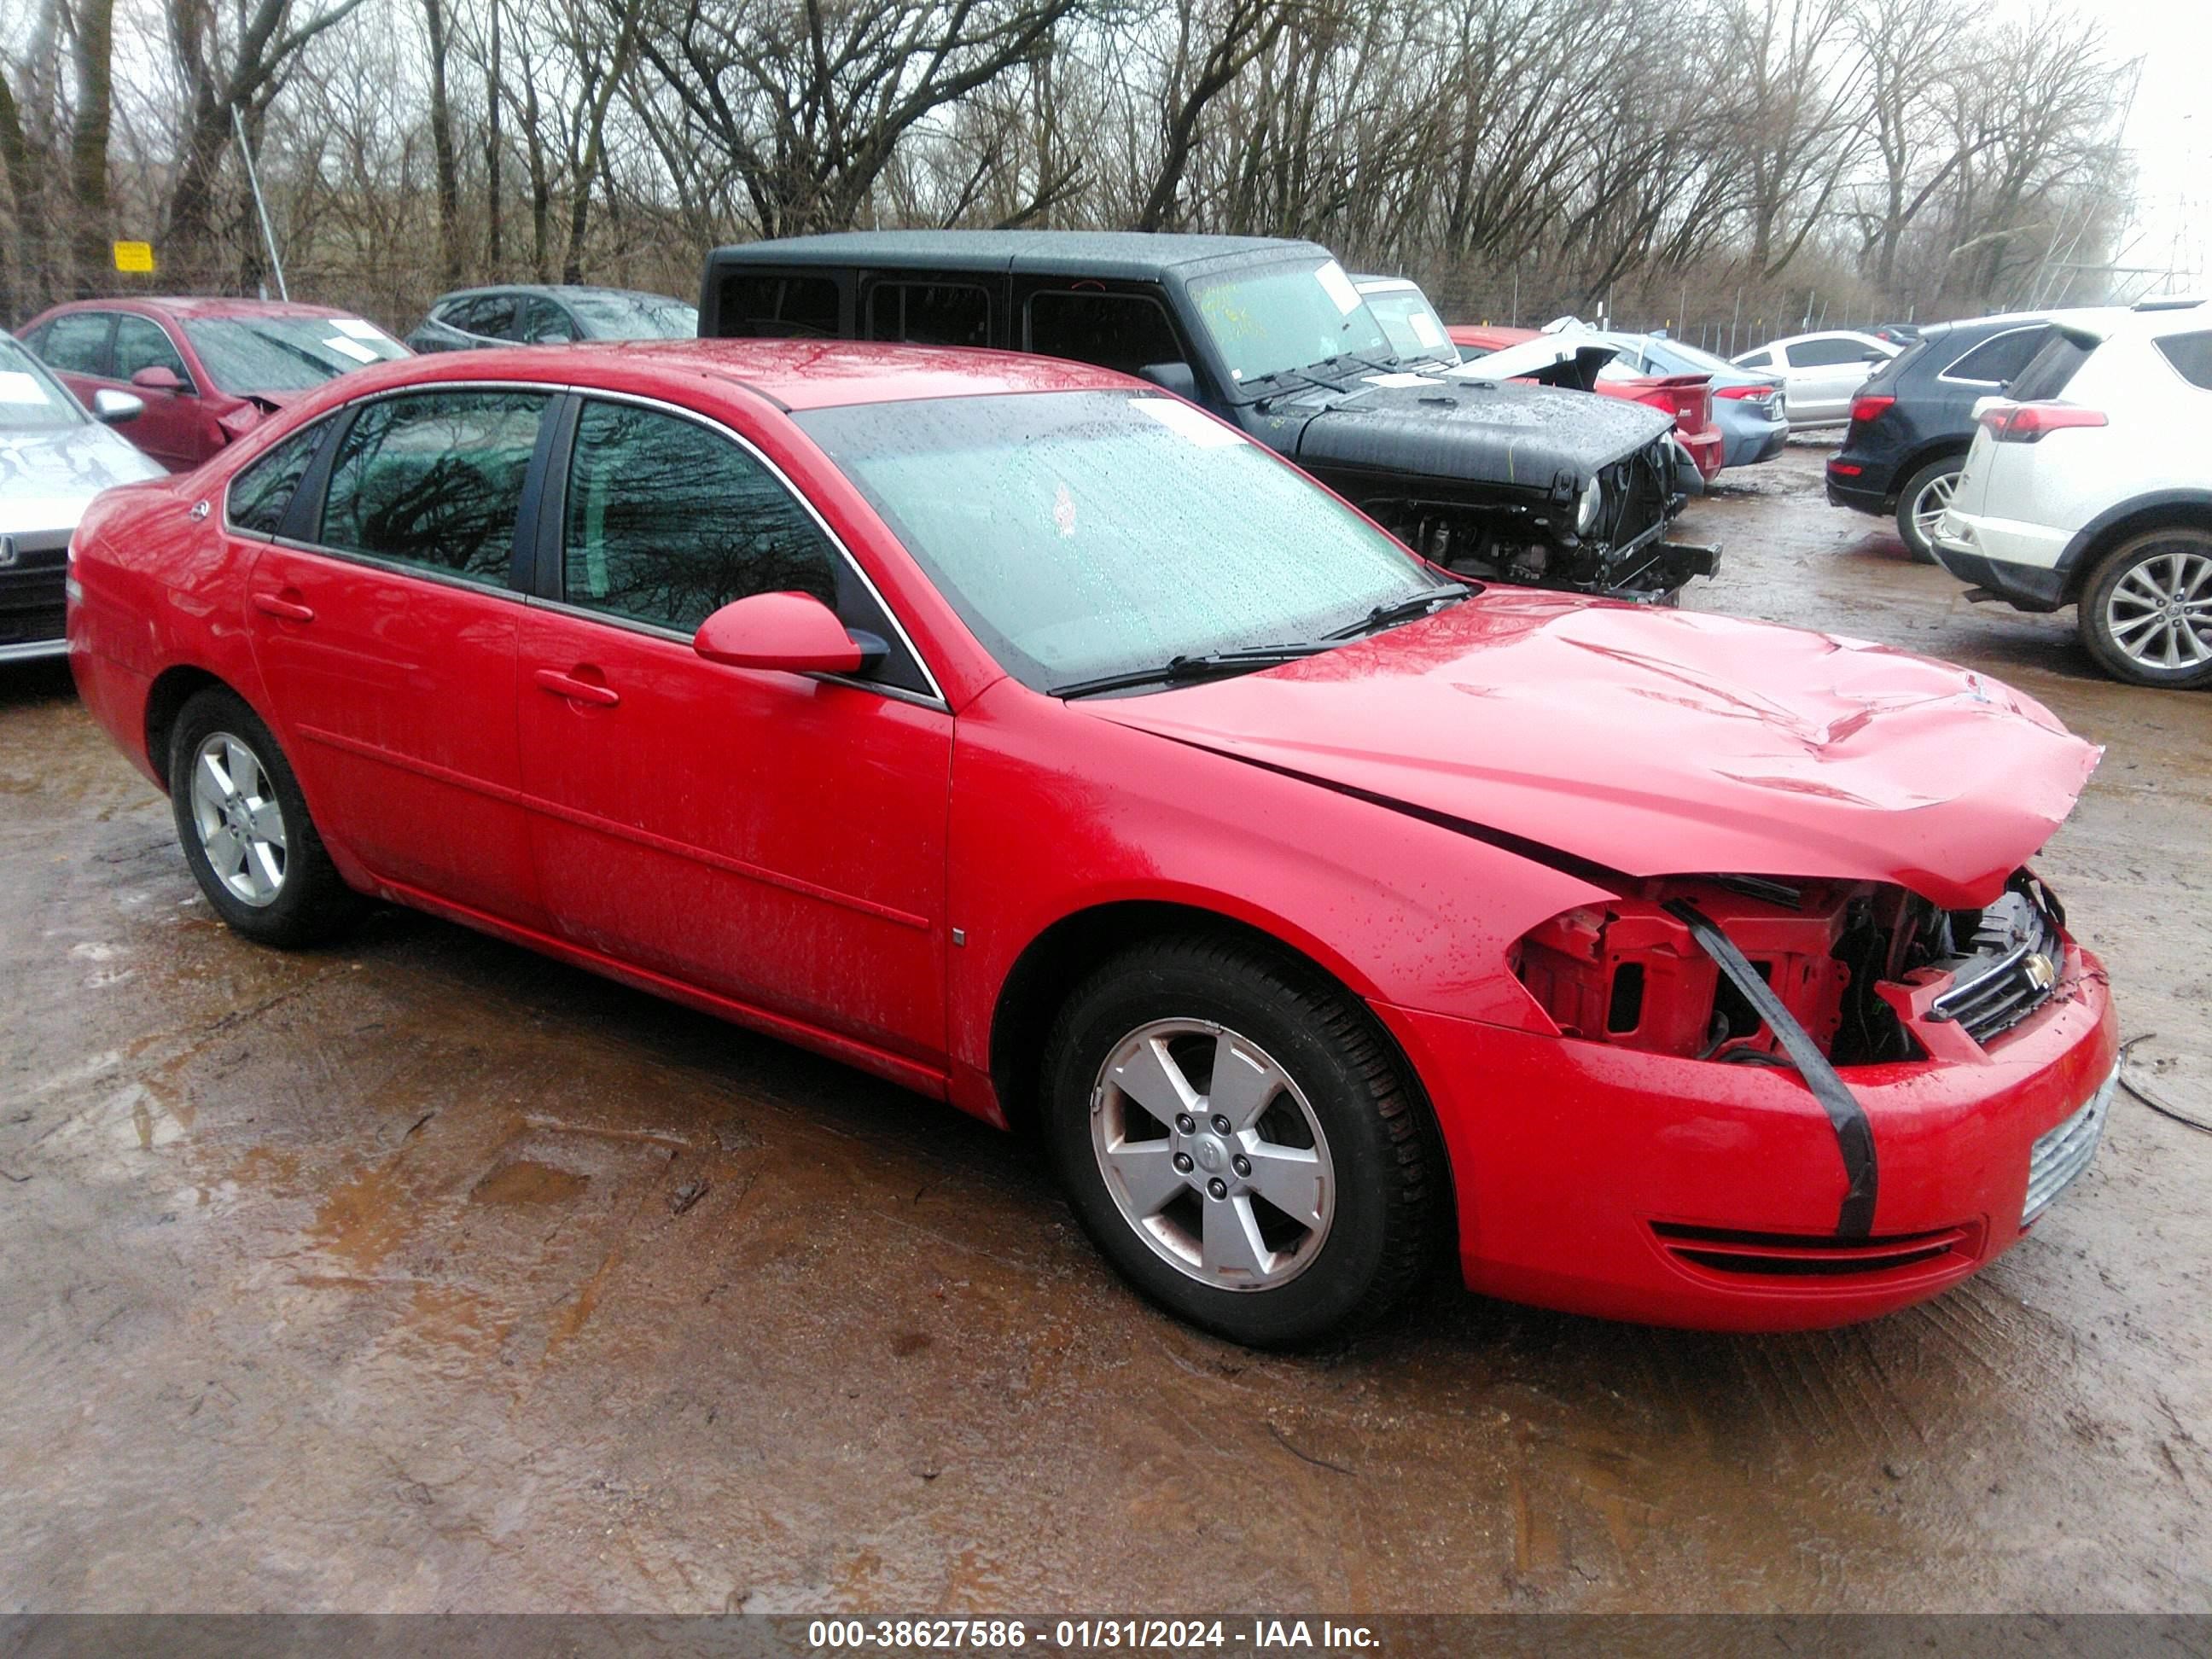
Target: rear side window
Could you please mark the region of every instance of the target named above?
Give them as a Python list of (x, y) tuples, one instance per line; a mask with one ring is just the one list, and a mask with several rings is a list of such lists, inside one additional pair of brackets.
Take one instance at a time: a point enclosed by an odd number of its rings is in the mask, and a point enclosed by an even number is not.
[(839, 337), (841, 331), (838, 285), (827, 276), (797, 276), (769, 272), (739, 272), (721, 279), (717, 329), (726, 337)]
[(331, 424), (324, 420), (283, 441), (242, 471), (229, 484), (225, 501), (227, 518), (234, 532), (272, 538), (280, 529), (294, 496)]
[(690, 635), (716, 609), (736, 599), (768, 592), (801, 592), (836, 605), (834, 551), (821, 529), (777, 477), (748, 451), (713, 428), (677, 416), (623, 404), (587, 403), (579, 421), (566, 495), (563, 543), (563, 592), (569, 604)]
[(55, 319), (44, 329), (33, 349), (52, 367), (67, 373), (100, 376), (106, 373), (108, 338), (113, 314), (103, 312), (70, 313)]
[(879, 341), (896, 341), (930, 345), (980, 347), (990, 344), (990, 308), (988, 293), (981, 287), (951, 283), (878, 283), (870, 290), (867, 337)]
[(2007, 385), (2022, 373), (2051, 334), (2047, 325), (2011, 330), (1993, 337), (1963, 354), (1943, 371), (1943, 378), (1996, 386)]
[(544, 393), (470, 391), (412, 394), (379, 400), (361, 408), (336, 457), (324, 503), (319, 541), (325, 545), (492, 585), (509, 584), (522, 487), (548, 397)]
[(168, 368), (187, 387), (192, 383), (181, 358), (167, 333), (155, 322), (139, 315), (118, 314), (112, 344), (112, 378), (126, 380), (143, 369), (156, 367)]
[(2158, 349), (2183, 378), (2195, 386), (2212, 391), (2212, 331), (2165, 337), (2154, 341)]
[(1149, 365), (1181, 361), (1186, 356), (1162, 304), (1148, 296), (1089, 291), (1035, 293), (1028, 302), (1028, 349), (1034, 353), (1078, 361), (1130, 374)]
[(2008, 395), (2016, 401), (2039, 401), (2058, 398), (2099, 344), (2093, 337), (2077, 337), (2056, 329), (2008, 388)]

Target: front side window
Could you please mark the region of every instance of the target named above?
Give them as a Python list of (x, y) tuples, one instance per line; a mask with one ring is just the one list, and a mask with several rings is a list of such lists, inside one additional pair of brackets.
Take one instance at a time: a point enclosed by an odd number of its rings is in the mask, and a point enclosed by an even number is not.
[(46, 326), (35, 343), (39, 355), (49, 366), (64, 372), (100, 377), (106, 372), (107, 347), (113, 313), (92, 311), (70, 313), (56, 318)]
[(29, 352), (14, 340), (0, 334), (0, 432), (52, 430), (82, 425), (87, 419), (79, 404)]
[(1336, 261), (1308, 259), (1198, 279), (1188, 285), (1205, 329), (1228, 368), (1231, 380), (1243, 386), (1351, 354), (1389, 362), (1395, 356), (1384, 331)]
[(836, 338), (841, 335), (840, 296), (837, 283), (827, 276), (790, 276), (769, 271), (733, 273), (720, 279), (718, 331), (725, 337), (771, 337)]
[(225, 503), (228, 519), (234, 531), (262, 538), (274, 537), (281, 528), (294, 496), (330, 424), (324, 420), (285, 440), (240, 472), (228, 486)]
[(1162, 304), (1147, 295), (1079, 290), (1037, 292), (1028, 301), (1029, 349), (1034, 353), (1089, 363), (1133, 374), (1148, 366), (1182, 361), (1185, 355)]
[(509, 584), (522, 487), (549, 396), (537, 392), (459, 391), (409, 394), (377, 400), (361, 408), (335, 459), (324, 504), (319, 539), (325, 545), (489, 584)]
[(1964, 354), (1944, 370), (1944, 378), (2001, 387), (2018, 376), (2036, 355), (2049, 335), (2048, 327), (2039, 326), (2008, 331), (1984, 341)]
[(1360, 623), (1376, 606), (1437, 585), (1440, 577), (1378, 528), (1262, 447), (1186, 404), (1165, 397), (1103, 391), (969, 397), (844, 406), (801, 412), (794, 417), (869, 500), (1001, 666), (1036, 690), (1158, 665), (1182, 655), (1313, 639)]
[(736, 599), (769, 592), (801, 592), (836, 605), (834, 550), (815, 520), (763, 464), (726, 436), (699, 422), (659, 410), (596, 400), (586, 405), (578, 423), (567, 489), (563, 542), (563, 592), (569, 604), (690, 635), (716, 609)]
[(1844, 366), (1867, 362), (1885, 355), (1861, 342), (1843, 338), (1804, 340), (1786, 347), (1788, 361), (1793, 368)]
[(127, 381), (143, 368), (160, 368), (168, 369), (184, 386), (191, 383), (180, 356), (164, 329), (150, 319), (133, 314), (119, 314), (112, 344), (113, 378)]
[(985, 289), (969, 284), (887, 282), (876, 283), (870, 291), (868, 337), (872, 339), (932, 345), (982, 347), (990, 344), (990, 306)]
[(307, 390), (366, 364), (408, 356), (404, 347), (368, 323), (355, 318), (265, 315), (243, 318), (191, 318), (182, 324), (184, 332), (216, 386), (233, 394)]
[(583, 321), (587, 337), (598, 339), (690, 338), (697, 336), (697, 307), (665, 296), (635, 292), (590, 290), (567, 295), (568, 305)]

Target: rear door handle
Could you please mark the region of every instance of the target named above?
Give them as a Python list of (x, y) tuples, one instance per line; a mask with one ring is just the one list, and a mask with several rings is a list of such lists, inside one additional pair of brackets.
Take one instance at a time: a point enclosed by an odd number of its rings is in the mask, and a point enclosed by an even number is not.
[(582, 679), (571, 673), (548, 668), (535, 670), (534, 678), (540, 689), (550, 694), (594, 706), (611, 708), (618, 705), (621, 700), (618, 694), (605, 684)]
[(304, 604), (271, 593), (256, 592), (251, 598), (255, 608), (268, 615), (283, 620), (303, 624), (313, 622), (315, 614), (312, 608)]

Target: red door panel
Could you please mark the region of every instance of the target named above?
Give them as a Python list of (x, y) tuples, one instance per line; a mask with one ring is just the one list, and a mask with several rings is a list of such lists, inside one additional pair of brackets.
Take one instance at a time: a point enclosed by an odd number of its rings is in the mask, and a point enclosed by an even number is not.
[(258, 554), (249, 580), (247, 623), (280, 734), (320, 825), (379, 877), (524, 926), (544, 927), (522, 809), (514, 722), (516, 632), (523, 608), (517, 596), (408, 574), (320, 554), (269, 544)]
[(581, 945), (736, 1000), (926, 1060), (943, 1054), (944, 890), (951, 720), (946, 713), (831, 681), (708, 665), (684, 641), (535, 607), (522, 621), (518, 696), (523, 773), (541, 890), (562, 933)]

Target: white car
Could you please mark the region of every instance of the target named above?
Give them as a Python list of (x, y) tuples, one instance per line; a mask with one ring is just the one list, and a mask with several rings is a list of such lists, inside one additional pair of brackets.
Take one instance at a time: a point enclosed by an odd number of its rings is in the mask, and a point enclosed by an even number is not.
[(1396, 356), (1410, 368), (1432, 363), (1440, 368), (1454, 366), (1460, 361), (1460, 354), (1449, 337), (1445, 325), (1419, 286), (1408, 279), (1376, 275), (1356, 275), (1352, 281), (1379, 324)]
[(1977, 405), (1978, 428), (1951, 502), (1934, 529), (1934, 552), (1946, 570), (1974, 586), (1972, 599), (2002, 599), (2022, 611), (2048, 611), (2076, 603), (2079, 637), (2099, 665), (2118, 679), (2171, 688), (2212, 684), (2212, 305), (2158, 301), (2096, 324), (2064, 323), (2002, 397)]
[(1881, 365), (1899, 355), (1902, 348), (1869, 334), (1850, 331), (1829, 331), (1785, 337), (1736, 356), (1730, 360), (1736, 368), (1776, 373), (1783, 376), (1790, 428), (1793, 431), (1847, 424), (1854, 394)]

